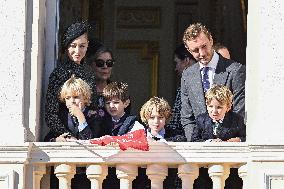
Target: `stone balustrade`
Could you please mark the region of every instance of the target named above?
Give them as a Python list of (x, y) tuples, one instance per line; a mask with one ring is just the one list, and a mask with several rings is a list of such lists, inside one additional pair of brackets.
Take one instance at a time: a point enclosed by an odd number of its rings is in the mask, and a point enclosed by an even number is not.
[[(239, 177), (243, 180), (243, 188), (245, 189), (247, 185), (247, 163), (267, 158), (271, 159), (273, 157), (279, 161), (281, 156), (284, 163), (283, 152), (283, 147), (266, 145), (266, 148), (249, 145), (245, 143), (168, 143), (150, 142), (150, 151), (140, 151), (132, 148), (122, 152), (117, 145), (101, 146), (89, 144), (85, 141), (61, 143), (45, 143), (41, 142), (27, 143), (23, 145), (13, 146), (1, 146), (0, 151), (0, 169), (5, 169), (9, 171), (16, 172), (19, 180), (14, 182), (22, 182), (20, 179), (23, 178), (23, 184), (27, 188), (31, 188), (26, 185), (31, 183), (34, 189), (47, 189), (49, 185), (42, 185), (42, 179), (44, 175), (49, 174), (47, 170), (52, 166), (54, 167), (54, 173), (59, 180), (59, 189), (71, 189), (71, 180), (76, 173), (76, 167), (86, 167), (86, 173), (87, 177), (91, 182), (91, 189), (101, 189), (103, 181), (108, 174), (108, 167), (116, 167), (116, 174), (118, 179), (120, 179), (120, 188), (127, 189), (132, 189), (132, 181), (138, 176), (138, 167), (142, 167), (146, 168), (146, 174), (150, 180), (152, 189), (163, 189), (163, 182), (168, 174), (168, 168), (177, 168), (178, 177), (182, 180), (182, 189), (192, 189), (194, 181), (199, 175), (199, 167), (208, 167), (208, 174), (212, 181), (213, 185), (213, 189), (223, 189), (225, 185), (225, 181), (228, 177), (230, 172), (230, 168), (238, 168)], [(263, 154), (269, 152), (269, 148), (278, 149), (278, 151), (272, 150), (269, 157)], [(1, 181), (5, 181), (5, 175), (0, 175), (0, 187)], [(7, 189), (12, 189), (9, 185), (7, 185)], [(17, 177), (7, 179), (17, 179)]]

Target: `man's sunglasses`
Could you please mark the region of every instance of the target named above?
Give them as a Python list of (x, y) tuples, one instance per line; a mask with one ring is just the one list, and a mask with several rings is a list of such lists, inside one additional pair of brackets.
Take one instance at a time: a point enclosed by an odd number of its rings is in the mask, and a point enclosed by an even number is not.
[(101, 59), (96, 59), (95, 62), (96, 66), (99, 67), (104, 67), (105, 63), (107, 67), (112, 67), (114, 65), (115, 61), (112, 59), (107, 60), (105, 61)]

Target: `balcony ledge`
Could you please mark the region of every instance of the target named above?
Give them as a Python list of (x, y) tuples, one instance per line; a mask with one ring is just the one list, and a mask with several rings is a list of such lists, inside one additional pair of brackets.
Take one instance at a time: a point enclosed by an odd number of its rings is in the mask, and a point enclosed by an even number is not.
[(89, 164), (93, 163), (108, 164), (114, 164), (125, 163), (136, 164), (164, 163), (170, 165), (175, 165), (187, 163), (195, 163), (205, 165), (215, 163), (225, 163), (233, 165), (231, 166), (250, 162), (284, 162), (284, 145), (274, 144), (266, 144), (230, 143), (207, 143), (203, 142), (197, 143), (186, 142), (176, 143), (167, 143), (153, 142), (149, 143), (150, 149), (149, 151), (142, 151), (133, 149), (129, 149), (125, 151), (121, 151), (118, 145), (99, 146), (90, 144), (86, 141), (78, 141), (74, 142), (32, 142), (14, 145), (0, 145), (0, 163), (4, 164), (9, 162), (15, 164), (19, 163), (46, 164), (51, 164), (67, 162), (79, 164)]

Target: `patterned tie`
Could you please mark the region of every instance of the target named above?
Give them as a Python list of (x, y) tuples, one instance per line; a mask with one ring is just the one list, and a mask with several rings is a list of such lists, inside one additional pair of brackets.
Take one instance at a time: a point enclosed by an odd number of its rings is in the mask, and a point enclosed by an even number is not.
[(209, 76), (208, 75), (209, 67), (205, 67), (203, 68), (202, 69), (202, 75), (203, 73), (202, 81), (204, 92), (206, 92), (210, 87)]
[(213, 133), (215, 136), (219, 134), (218, 131), (219, 131), (220, 123), (219, 122), (215, 122), (213, 125)]
[(71, 116), (71, 117), (73, 125), (74, 129), (73, 127), (73, 132), (77, 134), (79, 132), (78, 125), (79, 127), (79, 123), (77, 117), (76, 117), (72, 115)]

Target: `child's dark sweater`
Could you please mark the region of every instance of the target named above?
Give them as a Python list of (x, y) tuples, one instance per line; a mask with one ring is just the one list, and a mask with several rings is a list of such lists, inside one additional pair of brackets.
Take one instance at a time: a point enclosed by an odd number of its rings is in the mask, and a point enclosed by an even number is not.
[(242, 140), (240, 141), (245, 141), (246, 139), (246, 127), (243, 120), (243, 117), (234, 112), (230, 111), (231, 112), (226, 113), (222, 123), (221, 122), (216, 135), (214, 135), (213, 130), (214, 123), (211, 118), (210, 118), (208, 113), (204, 113), (197, 116), (196, 119), (196, 126), (193, 130), (193, 133), (191, 139), (192, 142), (202, 142), (207, 140), (210, 139), (220, 138), (221, 140), (225, 141), (231, 138), (238, 137)]
[(105, 126), (107, 129), (109, 134), (113, 136), (118, 136), (123, 135), (127, 133), (132, 129), (135, 122), (136, 120), (137, 122), (137, 117), (129, 114), (125, 113), (119, 120), (118, 122), (113, 122), (112, 118), (110, 117), (106, 120), (105, 125)]

